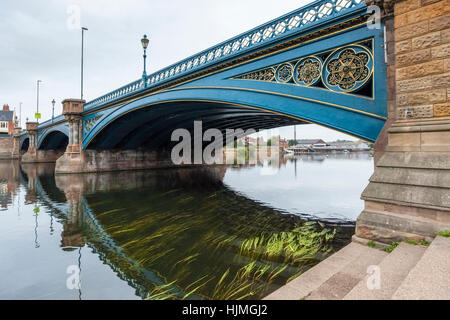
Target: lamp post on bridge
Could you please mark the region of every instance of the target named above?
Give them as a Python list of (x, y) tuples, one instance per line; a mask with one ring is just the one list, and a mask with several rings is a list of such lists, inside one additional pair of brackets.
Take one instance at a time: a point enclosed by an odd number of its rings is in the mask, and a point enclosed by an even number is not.
[(51, 103), (52, 103), (52, 124), (54, 120), (54, 112), (55, 102), (56, 104), (55, 99), (53, 99)]
[(39, 95), (40, 83), (43, 81), (41, 80), (37, 80), (37, 107), (35, 117), (37, 121), (38, 122), (40, 118), (39, 109)]
[(83, 27), (81, 29), (82, 34), (81, 53), (81, 86), (80, 84), (81, 90), (81, 98), (79, 99), (83, 100), (83, 96), (84, 76), (84, 32), (89, 30), (87, 29), (89, 28)]
[(146, 57), (147, 59), (146, 51), (148, 47), (149, 43), (149, 38), (148, 40), (147, 35), (144, 35), (142, 39), (141, 40), (142, 46), (144, 50), (144, 56), (143, 54), (144, 64), (144, 68), (142, 78), (144, 82), (144, 87), (148, 86), (147, 85), (147, 81), (146, 64)]

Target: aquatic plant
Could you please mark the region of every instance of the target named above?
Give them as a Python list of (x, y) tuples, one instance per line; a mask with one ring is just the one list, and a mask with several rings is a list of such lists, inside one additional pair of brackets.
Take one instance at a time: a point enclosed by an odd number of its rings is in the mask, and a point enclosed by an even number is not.
[(272, 234), (265, 232), (259, 236), (253, 237), (243, 241), (241, 247), (241, 254), (250, 256), (254, 258), (263, 258), (269, 260), (282, 261), (288, 263), (299, 264), (303, 261), (312, 259), (320, 252), (328, 252), (332, 249), (326, 244), (335, 237), (336, 230), (322, 229), (321, 231), (317, 231), (312, 223), (306, 223), (296, 227), (292, 230)]
[[(235, 204), (236, 194), (225, 191), (212, 191), (205, 196), (204, 191), (198, 192), (178, 189), (165, 192), (148, 192), (143, 204), (142, 198), (131, 194), (120, 203), (121, 209), (117, 210), (117, 204), (112, 196), (108, 202), (102, 197), (95, 199), (103, 204), (97, 209), (93, 200), (91, 207), (98, 211), (95, 216), (120, 249), (120, 254), (126, 256), (132, 263), (122, 263), (120, 256), (108, 254), (108, 258), (114, 265), (130, 274), (133, 287), (136, 283), (145, 288), (138, 292), (143, 298), (159, 300), (182, 299), (258, 299), (294, 278), (318, 262), (332, 250), (332, 241), (336, 234), (336, 230), (331, 230), (316, 222), (304, 223), (298, 217), (280, 214), (269, 207), (257, 206), (252, 201), (244, 202), (240, 198), (239, 205), (244, 211), (230, 210)], [(163, 280), (155, 285), (153, 278), (145, 276), (149, 270)]]

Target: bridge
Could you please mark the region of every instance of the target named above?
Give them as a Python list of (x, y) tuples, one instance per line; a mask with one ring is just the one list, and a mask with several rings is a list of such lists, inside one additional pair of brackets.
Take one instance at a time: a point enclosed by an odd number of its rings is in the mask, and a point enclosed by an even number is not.
[[(58, 161), (57, 172), (74, 171), (73, 165), (74, 153), (83, 153), (98, 159), (100, 151), (125, 151), (128, 157), (137, 158), (135, 150), (145, 150), (143, 156), (152, 160), (151, 152), (171, 149), (171, 134), (175, 129), (184, 128), (192, 132), (194, 120), (202, 120), (204, 129), (216, 128), (222, 131), (226, 141), (226, 129), (260, 130), (296, 124), (314, 123), (375, 142), (385, 123), (387, 116), (383, 29), (367, 28), (367, 5), (361, 0), (320, 0), (244, 33), (148, 76), (133, 82), (89, 102), (66, 100), (63, 115), (40, 124), (30, 123), (27, 131), (21, 135), (20, 149), (27, 152), (22, 158), (23, 162), (56, 161), (66, 150), (66, 155)], [(80, 171), (101, 171), (115, 168), (113, 154), (102, 152), (102, 159), (109, 157), (107, 167), (80, 165)], [(63, 164), (64, 160), (71, 164), (70, 168)]]
[[(450, 6), (448, 0), (319, 0), (264, 24), (152, 74), (139, 79), (89, 102), (73, 99), (63, 100), (63, 115), (39, 124), (30, 121), (24, 133), (17, 129), (14, 145), (21, 149), (21, 162), (41, 162), (56, 161), (56, 174), (163, 167), (172, 165), (169, 154), (174, 144), (170, 136), (175, 129), (183, 128), (195, 135), (194, 120), (202, 121), (204, 130), (218, 128), (225, 140), (234, 139), (226, 129), (268, 129), (288, 125), (313, 123), (375, 143), (375, 172), (362, 195), (366, 207), (357, 221), (356, 237), (388, 243), (406, 238), (419, 239), (432, 238), (437, 231), (450, 227), (450, 82), (449, 55)], [(380, 18), (379, 25), (367, 24), (373, 16)]]

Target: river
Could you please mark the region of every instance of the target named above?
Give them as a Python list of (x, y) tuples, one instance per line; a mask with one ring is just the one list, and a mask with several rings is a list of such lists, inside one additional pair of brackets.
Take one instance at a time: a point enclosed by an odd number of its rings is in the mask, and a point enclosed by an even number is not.
[(27, 165), (6, 161), (0, 163), (0, 299), (260, 299), (324, 259), (350, 242), (356, 218), (364, 207), (360, 195), (373, 171), (373, 158), (367, 153), (348, 153), (342, 154), (290, 156), (277, 163), (267, 162), (258, 165), (141, 171), (59, 176), (54, 175), (54, 164)]

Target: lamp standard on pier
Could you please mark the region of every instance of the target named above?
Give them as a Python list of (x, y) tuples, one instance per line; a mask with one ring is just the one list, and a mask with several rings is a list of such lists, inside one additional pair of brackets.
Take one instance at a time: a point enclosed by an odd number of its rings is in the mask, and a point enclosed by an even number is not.
[(35, 117), (37, 121), (38, 122), (40, 118), (39, 109), (39, 97), (40, 83), (42, 83), (42, 80), (37, 80), (37, 104), (36, 108), (37, 106)]
[(52, 124), (54, 120), (54, 112), (55, 102), (56, 104), (55, 99), (53, 99), (51, 103), (52, 103)]
[(84, 32), (89, 30), (87, 29), (89, 28), (83, 27), (81, 29), (82, 34), (81, 51), (81, 90), (81, 98), (79, 99), (83, 100), (84, 88), (84, 49)]
[(141, 40), (142, 46), (144, 50), (144, 56), (143, 54), (144, 64), (144, 68), (143, 72), (142, 79), (144, 82), (144, 87), (147, 85), (146, 80), (147, 80), (146, 65), (146, 60), (147, 56), (146, 51), (148, 47), (149, 43), (149, 38), (148, 40), (147, 35), (144, 35), (142, 39)]

